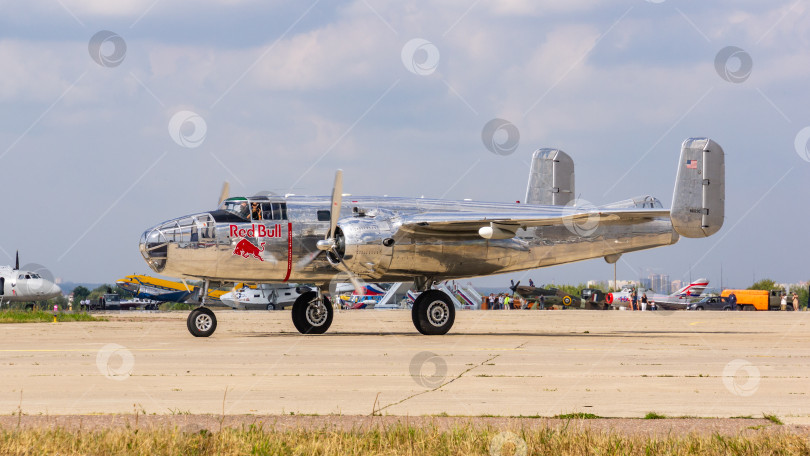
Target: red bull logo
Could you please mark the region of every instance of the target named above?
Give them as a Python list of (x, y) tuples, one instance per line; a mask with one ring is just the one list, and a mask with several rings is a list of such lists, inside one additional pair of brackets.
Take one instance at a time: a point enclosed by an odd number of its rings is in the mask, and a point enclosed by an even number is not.
[(241, 228), (237, 225), (230, 224), (229, 237), (240, 237), (244, 238), (247, 237), (251, 238), (255, 237), (264, 238), (282, 238), (282, 229), (280, 224), (273, 224), (271, 228), (261, 224), (253, 224), (248, 228)]
[(260, 254), (264, 251), (265, 242), (261, 242), (260, 247), (258, 247), (246, 239), (243, 239), (238, 242), (232, 254), (241, 256), (245, 258), (249, 258), (252, 256), (261, 261), (265, 261)]

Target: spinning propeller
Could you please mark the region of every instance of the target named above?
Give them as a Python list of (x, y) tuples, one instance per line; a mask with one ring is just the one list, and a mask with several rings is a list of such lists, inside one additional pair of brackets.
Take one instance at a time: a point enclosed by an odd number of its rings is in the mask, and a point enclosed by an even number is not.
[(343, 266), (343, 272), (347, 273), (357, 293), (361, 293), (365, 290), (361, 282), (346, 264), (340, 251), (339, 252), (343, 238), (338, 237), (338, 228), (337, 224), (340, 216), (340, 210), (342, 206), (342, 193), (343, 171), (339, 168), (336, 172), (331, 198), (330, 215), (330, 226), (324, 240), (318, 241), (316, 245), (319, 251), (314, 255), (307, 259), (307, 264), (314, 260), (321, 252), (327, 252), (330, 263), (337, 268), (337, 263)]

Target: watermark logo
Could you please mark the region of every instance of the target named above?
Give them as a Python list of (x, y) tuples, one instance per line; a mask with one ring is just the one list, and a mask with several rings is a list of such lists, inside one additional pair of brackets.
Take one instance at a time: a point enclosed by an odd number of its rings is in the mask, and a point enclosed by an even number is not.
[(583, 237), (587, 237), (594, 234), (598, 228), (601, 220), (601, 216), (595, 205), (585, 200), (577, 199), (568, 203), (563, 209), (562, 213), (564, 226), (572, 233)]
[(489, 454), (492, 456), (526, 456), (528, 452), (528, 447), (524, 439), (523, 439), (514, 433), (509, 431), (503, 431), (495, 435), (490, 442), (489, 449)]
[(410, 363), (409, 370), (411, 376), (416, 383), (423, 387), (430, 388), (436, 388), (442, 385), (447, 377), (447, 362), (440, 356), (432, 352), (424, 351), (416, 354), (412, 359)]
[(745, 82), (750, 77), (753, 66), (753, 61), (750, 55), (744, 50), (735, 46), (729, 46), (720, 50), (715, 57), (715, 68), (719, 76), (728, 82), (737, 83)]
[(135, 362), (134, 356), (131, 351), (121, 345), (112, 343), (104, 346), (97, 352), (96, 364), (98, 369), (101, 374), (108, 378), (120, 381), (124, 380), (130, 376), (133, 370)]
[(796, 151), (800, 158), (810, 163), (810, 148), (808, 148), (810, 141), (810, 126), (808, 126), (799, 131), (795, 138), (794, 145)]
[(438, 48), (428, 40), (416, 38), (407, 42), (403, 47), (401, 51), (401, 60), (406, 69), (412, 73), (423, 76), (432, 74), (438, 66), (440, 59), (440, 54)]
[(517, 149), (520, 139), (520, 134), (518, 129), (515, 125), (508, 121), (500, 118), (494, 118), (485, 124), (481, 133), (481, 138), (486, 149), (495, 154), (504, 156), (512, 154)]
[(169, 133), (173, 140), (179, 145), (186, 148), (195, 148), (200, 146), (205, 140), (207, 133), (207, 125), (205, 121), (201, 116), (194, 112), (184, 110), (174, 114), (169, 121), (168, 128)]
[(122, 37), (115, 33), (107, 30), (102, 30), (93, 35), (88, 44), (88, 50), (91, 57), (96, 63), (104, 67), (112, 68), (120, 65), (123, 61), (126, 55), (127, 48), (126, 43)]
[(760, 382), (760, 372), (758, 368), (749, 361), (741, 359), (735, 359), (727, 364), (723, 370), (722, 379), (724, 385), (728, 391), (737, 396), (746, 397), (752, 396), (758, 390)]

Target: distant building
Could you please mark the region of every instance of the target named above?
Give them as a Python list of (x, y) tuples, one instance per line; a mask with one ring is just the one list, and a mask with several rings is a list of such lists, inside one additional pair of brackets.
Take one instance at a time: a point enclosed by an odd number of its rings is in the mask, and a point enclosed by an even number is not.
[(665, 294), (670, 294), (671, 292), (670, 279), (668, 275), (660, 274), (650, 274), (649, 278), (651, 286), (650, 287), (658, 293)]
[(594, 288), (599, 288), (599, 286), (592, 287), (591, 284), (601, 284), (605, 286), (604, 288), (600, 288), (605, 291), (609, 289), (620, 290), (626, 287), (633, 287), (637, 286), (636, 281), (628, 280), (618, 280), (616, 284), (611, 280), (607, 282), (600, 282), (592, 280), (588, 282), (588, 286)]
[(676, 292), (677, 291), (684, 287), (684, 282), (681, 280), (675, 280), (671, 282), (670, 287), (670, 293)]
[(590, 288), (603, 290), (607, 290), (610, 286), (608, 282), (603, 281), (589, 280), (587, 283), (587, 287)]
[(642, 278), (640, 279), (639, 280), (639, 286), (642, 288), (648, 289), (653, 288), (652, 286), (652, 282), (650, 278)]

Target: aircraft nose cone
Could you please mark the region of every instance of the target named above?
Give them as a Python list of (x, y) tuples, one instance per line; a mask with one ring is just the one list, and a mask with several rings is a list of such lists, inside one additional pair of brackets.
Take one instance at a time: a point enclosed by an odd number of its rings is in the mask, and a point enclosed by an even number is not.
[(159, 273), (164, 269), (166, 263), (168, 247), (168, 241), (160, 227), (154, 227), (145, 231), (142, 235), (139, 242), (139, 249), (144, 259), (150, 267), (150, 268)]

